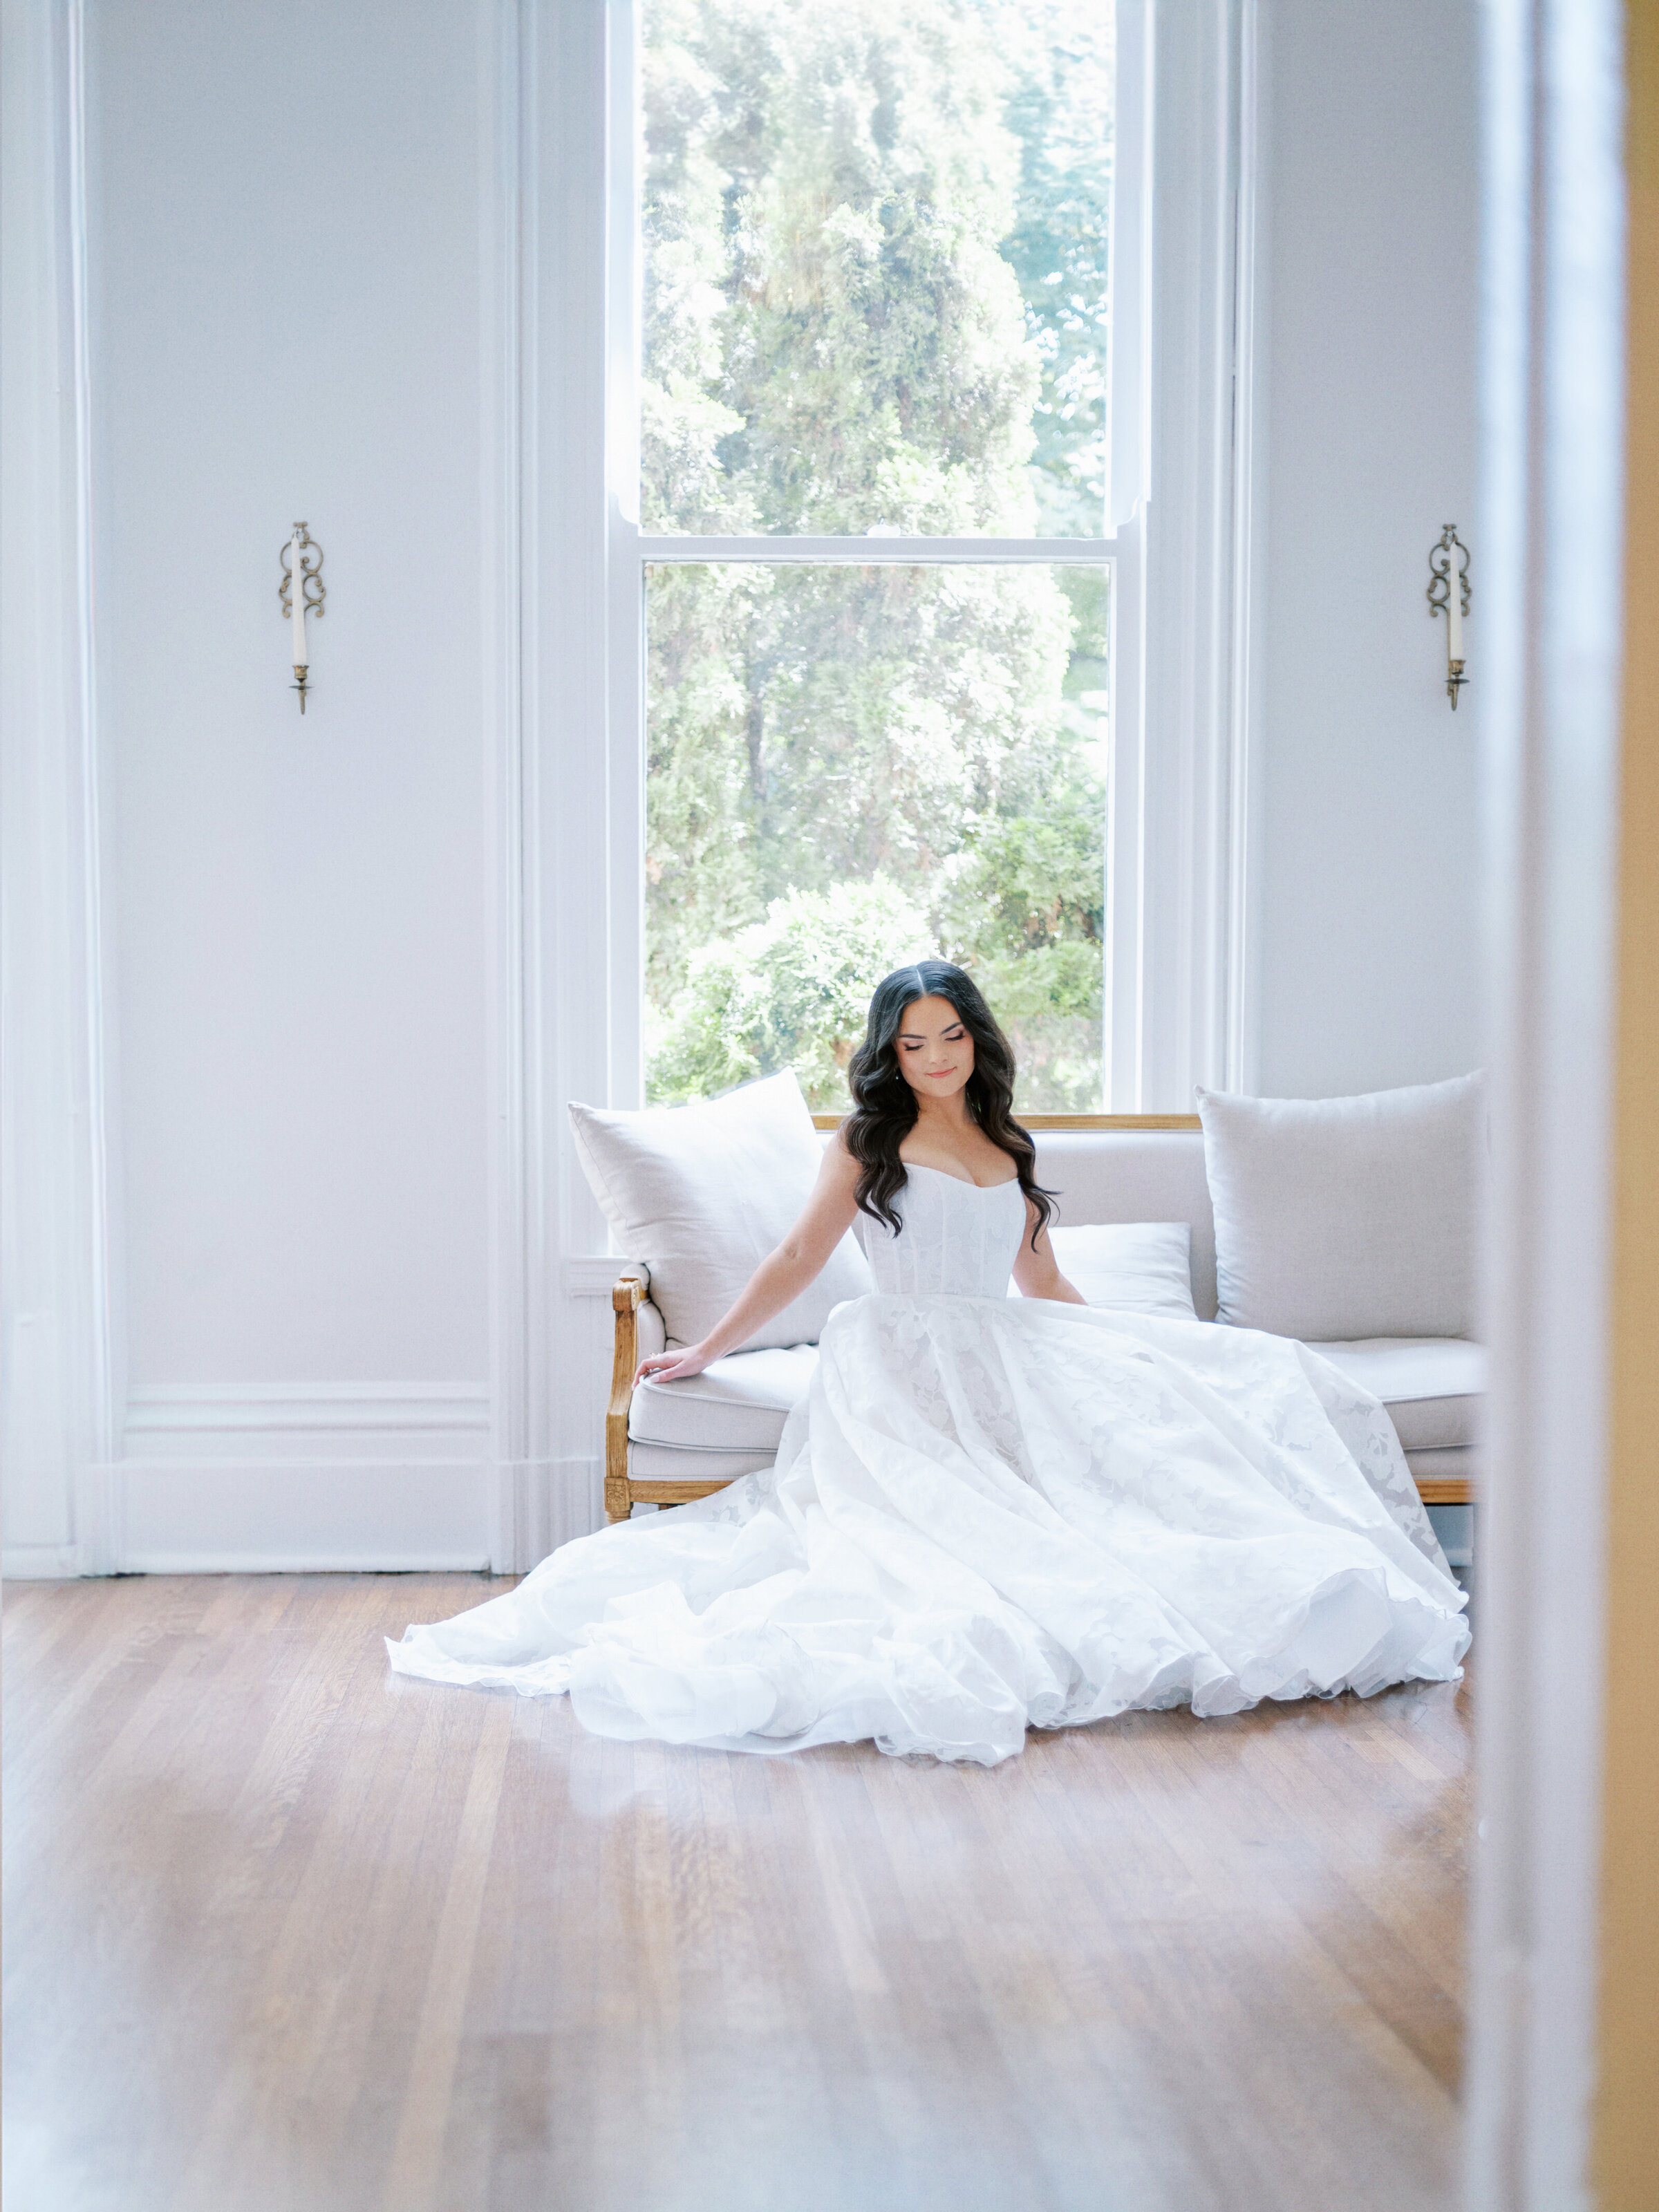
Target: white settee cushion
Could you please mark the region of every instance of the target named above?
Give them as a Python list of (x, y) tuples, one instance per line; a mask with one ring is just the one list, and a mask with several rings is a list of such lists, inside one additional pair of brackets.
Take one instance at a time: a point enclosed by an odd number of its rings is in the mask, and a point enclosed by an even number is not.
[(1475, 1200), (1482, 1113), (1482, 1081), (1476, 1074), (1443, 1083), (1326, 1101), (1261, 1099), (1200, 1090), (1198, 1097), (1216, 1232), (1219, 1319), (1315, 1342), (1383, 1337), (1468, 1337), (1474, 1331), (1476, 1284)]
[[(771, 1454), (776, 1449), (787, 1413), (809, 1387), (818, 1354), (815, 1346), (728, 1355), (687, 1382), (642, 1384), (635, 1390), (630, 1408), (629, 1437), (642, 1446), (715, 1454)], [(1313, 1347), (1359, 1387), (1383, 1401), (1404, 1450), (1413, 1454), (1463, 1450), (1476, 1442), (1486, 1383), (1486, 1352), (1480, 1345), (1453, 1339), (1323, 1343)], [(666, 1462), (640, 1468), (640, 1472), (672, 1471)], [(747, 1472), (747, 1460), (732, 1472)]]
[(769, 1468), (775, 1459), (777, 1446), (743, 1450), (709, 1449), (702, 1447), (667, 1446), (630, 1439), (629, 1449), (629, 1474), (634, 1482), (697, 1480), (713, 1484), (726, 1484)]
[(1190, 1264), (1191, 1231), (1188, 1223), (1142, 1223), (1052, 1226), (1049, 1237), (1060, 1272), (1092, 1306), (1195, 1321)]
[[(647, 1256), (653, 1302), (661, 1310), (671, 1343), (699, 1341), (728, 1310), (757, 1267), (787, 1233), (809, 1197), (821, 1158), (817, 1135), (794, 1074), (787, 1073), (751, 1083), (714, 1101), (631, 1112), (607, 1111), (574, 1103), (568, 1109), (580, 1164), (623, 1252)], [(815, 1342), (833, 1306), (872, 1289), (867, 1263), (849, 1234), (812, 1285), (747, 1340), (751, 1348)]]
[(629, 1409), (629, 1434), (635, 1442), (703, 1451), (775, 1450), (787, 1410), (808, 1390), (818, 1357), (815, 1344), (733, 1353), (715, 1360), (698, 1376), (670, 1384), (648, 1381), (635, 1388)]
[(1384, 1401), (1404, 1451), (1411, 1452), (1465, 1449), (1475, 1444), (1486, 1385), (1486, 1352), (1484, 1346), (1462, 1340), (1435, 1338), (1322, 1342), (1313, 1347), (1352, 1382)]

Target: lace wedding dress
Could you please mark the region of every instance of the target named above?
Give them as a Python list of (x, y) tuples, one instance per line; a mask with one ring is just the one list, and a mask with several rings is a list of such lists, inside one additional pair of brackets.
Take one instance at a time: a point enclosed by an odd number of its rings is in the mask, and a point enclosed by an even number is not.
[(1020, 1750), (1027, 1726), (1054, 1727), (1186, 1702), (1201, 1717), (1232, 1713), (1261, 1699), (1372, 1692), (1407, 1679), (1455, 1680), (1469, 1639), (1462, 1607), (1384, 1409), (1302, 1344), (1255, 1332), (1006, 1296), (1026, 1209), (1017, 1183), (985, 1188), (914, 1166), (898, 1198), (902, 1234), (858, 1217), (877, 1291), (837, 1308), (827, 1324), (811, 1391), (789, 1416), (775, 1466), (697, 1504), (620, 1524), (561, 1547), (508, 1595), (387, 1645), (395, 1669), (439, 1681), (570, 1695), (578, 1717), (593, 1732), (773, 1753), (870, 1738), (884, 1751), (993, 1763)]

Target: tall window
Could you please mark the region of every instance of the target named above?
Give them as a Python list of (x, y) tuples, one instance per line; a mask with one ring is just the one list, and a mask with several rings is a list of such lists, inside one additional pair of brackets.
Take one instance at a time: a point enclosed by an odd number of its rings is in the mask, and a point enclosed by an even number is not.
[(873, 982), (905, 959), (938, 951), (973, 971), (1016, 1042), (1024, 1110), (1098, 1111), (1103, 1097), (1106, 793), (1115, 546), (1109, 532), (1109, 219), (1115, 132), (1114, 20), (1110, 0), (638, 0), (642, 117), (639, 540), (646, 630), (645, 1048), (647, 1096), (677, 1101), (791, 1066), (815, 1107), (845, 1105), (844, 1072)]

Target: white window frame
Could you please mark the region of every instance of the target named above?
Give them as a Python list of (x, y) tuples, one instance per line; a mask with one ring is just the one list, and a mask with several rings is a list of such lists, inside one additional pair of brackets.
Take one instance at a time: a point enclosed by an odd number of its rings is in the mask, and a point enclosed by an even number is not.
[[(1119, 100), (1112, 222), (1110, 532), (1097, 538), (649, 535), (640, 529), (638, 439), (641, 275), (637, 0), (609, 0), (605, 414), (611, 890), (609, 968), (616, 992), (610, 1051), (614, 1103), (643, 1100), (645, 747), (644, 576), (647, 565), (738, 561), (867, 565), (1026, 564), (1107, 568), (1112, 574), (1103, 1103), (1110, 1113), (1187, 1112), (1194, 1084), (1237, 1081), (1242, 1035), (1234, 957), (1243, 916), (1231, 721), (1235, 269), (1240, 16), (1233, 0), (1161, 11), (1154, 0), (1118, 0)], [(1179, 278), (1158, 280), (1161, 253)]]
[[(642, 572), (648, 559), (730, 556), (743, 543), (646, 539), (638, 528), (635, 0), (500, 0), (499, 345), (492, 355), (503, 487), (490, 605), (509, 609), (501, 642), (499, 1093), (503, 1103), (496, 1284), (504, 1405), (496, 1563), (526, 1565), (598, 1518), (597, 1377), (607, 1371), (610, 1280), (606, 1227), (568, 1138), (566, 1101), (633, 1108), (643, 1101), (645, 742)], [(1255, 0), (1119, 0), (1118, 206), (1114, 210), (1111, 535), (1096, 542), (833, 539), (833, 556), (860, 562), (1076, 558), (1114, 568), (1105, 973), (1110, 1115), (1188, 1112), (1196, 1082), (1247, 1087), (1252, 682), (1249, 564), (1254, 254), (1248, 239)], [(761, 557), (820, 557), (823, 543), (764, 540)]]

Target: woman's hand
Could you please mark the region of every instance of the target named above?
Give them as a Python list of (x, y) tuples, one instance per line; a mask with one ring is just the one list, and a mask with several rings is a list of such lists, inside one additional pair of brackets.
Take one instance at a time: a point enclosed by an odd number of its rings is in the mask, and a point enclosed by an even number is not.
[(709, 1364), (713, 1356), (699, 1344), (649, 1357), (641, 1363), (635, 1376), (635, 1388), (646, 1380), (670, 1382), (690, 1378), (702, 1372)]

